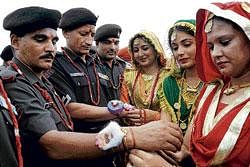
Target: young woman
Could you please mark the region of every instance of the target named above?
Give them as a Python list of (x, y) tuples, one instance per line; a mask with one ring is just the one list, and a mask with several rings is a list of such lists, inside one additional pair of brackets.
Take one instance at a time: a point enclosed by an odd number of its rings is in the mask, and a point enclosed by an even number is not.
[(167, 60), (166, 60), (164, 51), (157, 36), (153, 33), (148, 31), (143, 31), (134, 35), (131, 39), (129, 43), (129, 51), (131, 55), (134, 66), (132, 68), (125, 70), (124, 77), (124, 81), (122, 85), (121, 100), (131, 104), (137, 108), (141, 109), (139, 113), (132, 112), (127, 115), (126, 122), (131, 125), (140, 125), (152, 121), (160, 119), (160, 104), (158, 98), (156, 97), (157, 91), (166, 75), (168, 75), (171, 69), (166, 67)]
[(184, 134), (193, 115), (191, 109), (194, 103), (203, 84), (200, 80), (197, 73), (195, 60), (196, 48), (195, 32), (196, 30), (195, 24), (195, 20), (178, 20), (169, 31), (168, 36), (168, 41), (175, 60), (179, 69), (176, 70), (170, 75), (164, 79), (162, 87), (158, 93), (159, 99), (160, 97), (161, 110), (165, 111), (171, 116), (171, 120), (179, 125), (182, 130), (183, 134)]
[[(178, 124), (181, 129), (184, 135), (188, 126), (193, 115), (193, 110), (191, 111), (193, 105), (196, 99), (203, 84), (200, 80), (197, 73), (195, 60), (196, 48), (196, 42), (195, 35), (196, 29), (195, 24), (195, 20), (178, 20), (170, 29), (168, 35), (168, 40), (175, 62), (175, 66), (172, 66), (173, 70), (164, 80), (158, 91), (157, 96), (159, 100), (160, 104), (160, 110), (166, 112), (166, 113), (171, 121)], [(146, 160), (142, 163), (152, 164), (152, 167), (155, 162), (162, 162), (160, 166), (169, 165), (169, 163), (177, 164), (176, 160), (171, 158), (173, 153), (166, 150), (165, 151), (161, 150), (157, 156), (157, 154), (153, 155), (149, 153), (145, 152), (141, 150), (133, 150), (130, 155), (130, 159), (131, 163), (135, 163), (136, 159), (141, 158)]]

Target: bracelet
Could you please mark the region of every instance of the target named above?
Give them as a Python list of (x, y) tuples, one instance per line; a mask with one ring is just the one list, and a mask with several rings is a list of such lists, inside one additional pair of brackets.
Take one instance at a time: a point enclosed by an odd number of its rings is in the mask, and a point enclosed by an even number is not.
[(129, 128), (132, 138), (132, 144), (133, 142), (132, 147), (132, 148), (136, 148), (134, 147), (136, 146), (134, 134), (132, 128), (130, 126)]
[(127, 139), (127, 133), (128, 133), (127, 129), (123, 128), (121, 128), (121, 131), (125, 134), (123, 138), (122, 142), (124, 149), (124, 150), (128, 150)]
[(140, 121), (141, 126), (142, 124), (142, 109), (140, 109), (139, 111)]
[(141, 125), (145, 124), (146, 122), (146, 113), (144, 109), (140, 109), (140, 114), (139, 112), (140, 116), (140, 121)]
[(147, 118), (145, 109), (143, 109), (144, 121), (143, 123), (145, 124), (147, 122)]

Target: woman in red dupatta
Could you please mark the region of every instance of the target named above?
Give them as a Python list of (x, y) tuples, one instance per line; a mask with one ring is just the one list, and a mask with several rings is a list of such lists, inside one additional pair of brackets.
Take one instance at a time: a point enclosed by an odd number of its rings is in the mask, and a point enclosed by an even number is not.
[(226, 4), (218, 3), (214, 3), (204, 9), (200, 9), (197, 13), (197, 59), (198, 72), (201, 79), (207, 83), (201, 92), (197, 104), (196, 114), (193, 121), (192, 128), (190, 128), (186, 138), (189, 142), (189, 150), (197, 166), (249, 166), (250, 162), (250, 107), (250, 4), (246, 2), (231, 2)]
[[(187, 131), (184, 140), (182, 150), (170, 156), (177, 161), (180, 162), (191, 154), (196, 166), (204, 166), (249, 167), (250, 165), (250, 96), (250, 4), (246, 2), (229, 2), (227, 3), (214, 3), (202, 9), (198, 10), (196, 21), (196, 42), (197, 46), (196, 55), (196, 63), (200, 79), (202, 79), (206, 84), (201, 91), (196, 103), (196, 112), (194, 118)], [(133, 166), (139, 167), (143, 164), (150, 164), (150, 160), (155, 162), (159, 157), (144, 154), (134, 162)], [(157, 166), (165, 166), (159, 160)]]

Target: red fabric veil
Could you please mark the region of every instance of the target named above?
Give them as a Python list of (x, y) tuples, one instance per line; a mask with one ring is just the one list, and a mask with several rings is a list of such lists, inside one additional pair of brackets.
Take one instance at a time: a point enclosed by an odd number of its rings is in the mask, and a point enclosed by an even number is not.
[[(197, 70), (200, 78), (205, 82), (211, 82), (217, 79), (223, 79), (225, 82), (225, 78), (222, 76), (213, 63), (206, 43), (207, 39), (205, 28), (207, 22), (211, 13), (217, 16), (223, 17), (231, 20), (240, 26), (250, 40), (250, 4), (246, 2), (230, 2), (226, 3), (213, 3), (209, 5), (202, 9), (198, 10), (196, 17), (196, 42), (197, 46), (196, 55), (196, 60)], [(214, 156), (221, 141), (228, 129), (231, 122), (236, 115), (245, 105), (249, 101), (249, 97), (236, 106), (228, 112), (225, 116), (221, 118), (222, 120), (217, 123), (209, 133), (203, 136), (202, 131), (207, 114), (210, 106), (214, 101), (215, 95), (217, 92), (218, 85), (214, 88), (205, 96), (204, 101), (195, 118), (193, 126), (196, 129), (192, 132), (190, 150), (192, 155), (198, 166), (209, 166)], [(238, 156), (242, 159), (245, 157), (249, 157), (249, 155), (243, 154), (242, 150), (250, 147), (249, 144), (249, 138), (245, 137), (250, 135), (250, 130), (249, 132), (250, 124), (245, 124), (237, 141), (238, 142), (233, 149), (234, 149), (229, 156), (226, 157), (227, 161), (224, 163), (232, 163), (232, 159)], [(200, 101), (203, 96), (208, 85), (206, 85), (201, 92), (198, 101)], [(229, 166), (237, 166), (240, 164), (236, 160), (234, 164), (230, 164)], [(250, 118), (248, 116), (246, 122), (249, 122)]]
[[(196, 56), (197, 68), (199, 76), (204, 82), (209, 82), (214, 80), (218, 78), (223, 79), (224, 79), (213, 63), (207, 47), (207, 42), (206, 44), (207, 39), (206, 34), (204, 31), (207, 20), (210, 13), (211, 12), (216, 15), (219, 16), (229, 19), (233, 21), (240, 26), (244, 30), (250, 40), (250, 29), (249, 25), (250, 15), (250, 4), (246, 2), (229, 2), (227, 3), (213, 3), (205, 8), (198, 10), (196, 17), (196, 41), (197, 45)], [(248, 28), (247, 26), (248, 23)]]

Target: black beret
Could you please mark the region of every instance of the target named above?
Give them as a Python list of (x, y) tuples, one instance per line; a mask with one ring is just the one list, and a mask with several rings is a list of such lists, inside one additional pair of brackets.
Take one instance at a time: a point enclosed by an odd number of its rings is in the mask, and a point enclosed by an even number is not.
[(5, 61), (9, 61), (12, 60), (13, 56), (14, 58), (14, 51), (11, 45), (7, 45), (3, 50), (1, 54), (1, 58)]
[(119, 38), (122, 31), (121, 27), (119, 25), (113, 24), (107, 24), (100, 26), (96, 31), (96, 33), (94, 37), (94, 40), (97, 41), (102, 41), (106, 39), (111, 37), (115, 38)]
[(62, 16), (59, 26), (61, 29), (70, 31), (87, 24), (94, 25), (96, 25), (97, 19), (96, 15), (91, 11), (89, 9), (83, 8), (73, 8), (65, 12)]
[(9, 14), (4, 18), (3, 25), (4, 29), (12, 31), (10, 32), (19, 36), (23, 36), (27, 33), (35, 31), (41, 29), (46, 28), (50, 28), (57, 29), (58, 27), (61, 16), (61, 13), (57, 10), (49, 9), (41, 7), (36, 6), (32, 6), (30, 7), (26, 7), (18, 9)]

